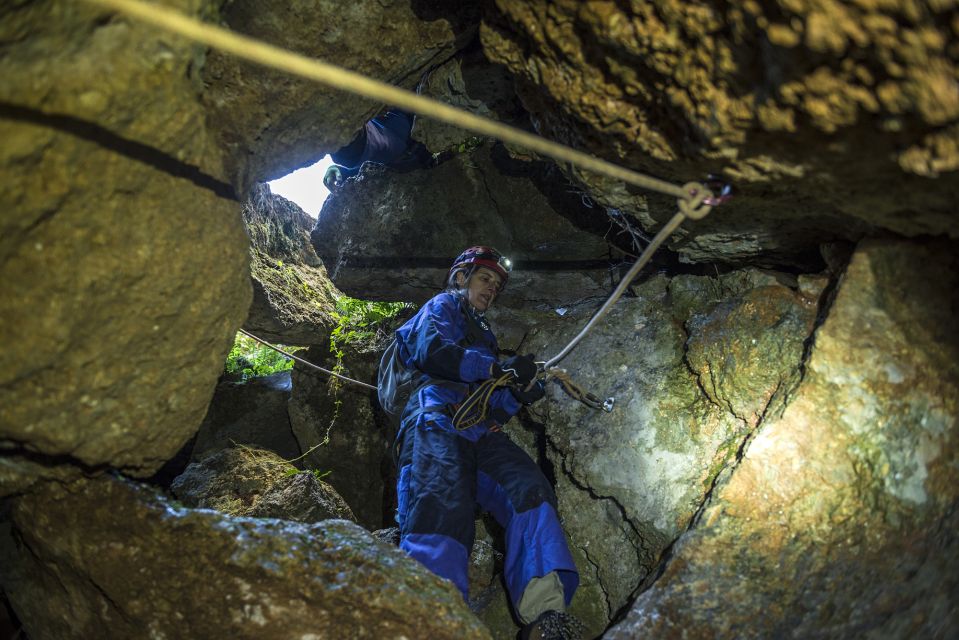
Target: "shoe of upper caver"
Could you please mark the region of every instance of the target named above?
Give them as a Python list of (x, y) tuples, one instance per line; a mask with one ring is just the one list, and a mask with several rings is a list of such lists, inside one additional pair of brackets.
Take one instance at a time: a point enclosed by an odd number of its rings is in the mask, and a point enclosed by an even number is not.
[(532, 623), (523, 628), (520, 635), (520, 640), (581, 640), (585, 625), (569, 613), (557, 611), (547, 611), (542, 614)]

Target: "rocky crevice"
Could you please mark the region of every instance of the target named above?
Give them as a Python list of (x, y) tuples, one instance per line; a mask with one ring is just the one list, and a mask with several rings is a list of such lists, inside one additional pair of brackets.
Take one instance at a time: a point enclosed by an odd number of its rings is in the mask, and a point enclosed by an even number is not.
[[(959, 47), (955, 8), (941, 4), (925, 12), (905, 0), (854, 8), (839, 2), (792, 8), (760, 3), (726, 7), (662, 0), (646, 5), (529, 0), (437, 7), (417, 0), (343, 5), (322, 0), (309, 6), (198, 0), (183, 5), (187, 13), (411, 88), (427, 67), (443, 62), (425, 81), (425, 93), (679, 183), (717, 172), (735, 184), (735, 199), (675, 236), (670, 250), (566, 363), (586, 387), (618, 397), (613, 414), (596, 414), (550, 389), (547, 440), (530, 445), (551, 461), (561, 513), (588, 578), (574, 604), (593, 632), (607, 637), (781, 635), (831, 637), (956, 635), (955, 576), (956, 459), (955, 224)], [(635, 252), (633, 233), (649, 235), (674, 203), (501, 145), (485, 144), (426, 172), (366, 171), (331, 200), (309, 242), (301, 224), (259, 227), (251, 248), (236, 194), (340, 147), (380, 106), (247, 65), (99, 8), (40, 0), (0, 7), (0, 170), (0, 278), (6, 284), (0, 303), (0, 388), (4, 530), (2, 588), (32, 638), (130, 635), (280, 637), (315, 633), (318, 619), (360, 637), (422, 633), (409, 619), (439, 621), (433, 637), (484, 637), (455, 595), (351, 526), (245, 519), (181, 509), (105, 472), (118, 469), (147, 478), (197, 434), (235, 331), (241, 324), (312, 346), (322, 361), (329, 321), (299, 266), (327, 282), (312, 247), (322, 254), (342, 290), (359, 298), (424, 300), (435, 292), (452, 256), (477, 241), (497, 246), (520, 264), (501, 300), (503, 333), (521, 348), (549, 354), (573, 335), (608, 287), (619, 250)], [(307, 464), (327, 468), (363, 524), (380, 526), (390, 510), (387, 436), (376, 428), (369, 396), (340, 397), (295, 371), (291, 405), (264, 418), (289, 427), (306, 447), (324, 439)], [(399, 579), (415, 597), (356, 626), (357, 614)], [(469, 136), (422, 121), (414, 132), (438, 151), (462, 144)], [(347, 358), (359, 379), (372, 380), (375, 356), (359, 353)], [(838, 239), (860, 242), (849, 260), (824, 246)], [(637, 226), (611, 238), (611, 210)], [(270, 234), (299, 226), (297, 242), (271, 244)], [(498, 604), (503, 638), (515, 632), (505, 601)], [(724, 273), (704, 279), (704, 266), (719, 263)]]

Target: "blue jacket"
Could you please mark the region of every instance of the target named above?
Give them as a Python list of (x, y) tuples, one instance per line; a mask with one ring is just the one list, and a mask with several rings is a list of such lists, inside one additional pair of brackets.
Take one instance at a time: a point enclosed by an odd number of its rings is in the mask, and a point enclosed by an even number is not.
[(364, 128), (356, 139), (345, 147), (331, 154), (332, 161), (343, 168), (342, 172), (345, 177), (351, 177), (357, 174), (365, 161), (389, 165), (403, 156), (411, 146), (410, 136), (413, 124), (413, 114), (399, 110), (391, 110), (384, 114), (373, 118), (365, 123)]
[[(485, 380), (489, 378), (491, 365), (495, 362), (498, 349), (496, 339), (492, 332), (477, 325), (469, 326), (468, 307), (455, 293), (443, 292), (431, 299), (408, 321), (396, 331), (401, 356), (406, 366), (418, 370), (421, 376), (417, 382), (417, 390), (411, 397), (404, 412), (403, 427), (413, 417), (432, 420), (445, 428), (453, 429), (451, 417), (456, 408), (449, 408), (460, 403)], [(470, 440), (476, 441), (492, 427), (504, 425), (522, 406), (507, 388), (498, 388), (491, 396), (489, 410), (490, 419), (459, 433)]]

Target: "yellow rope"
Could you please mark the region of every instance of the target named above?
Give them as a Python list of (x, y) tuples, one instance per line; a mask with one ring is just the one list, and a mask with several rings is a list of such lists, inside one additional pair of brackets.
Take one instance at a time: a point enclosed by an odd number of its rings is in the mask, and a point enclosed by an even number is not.
[(512, 378), (512, 374), (507, 373), (497, 378), (490, 378), (483, 382), (460, 406), (452, 417), (454, 427), (459, 430), (465, 430), (482, 422), (488, 418), (489, 401), (493, 392), (498, 388), (506, 385)]
[(172, 9), (136, 0), (85, 0), (90, 3), (106, 7), (246, 60), (409, 111), (479, 134), (524, 147), (548, 157), (646, 189), (675, 197), (682, 201), (713, 196), (705, 187), (697, 182), (680, 186), (625, 168), (524, 131), (362, 75), (322, 61), (304, 56), (225, 29), (190, 18)]

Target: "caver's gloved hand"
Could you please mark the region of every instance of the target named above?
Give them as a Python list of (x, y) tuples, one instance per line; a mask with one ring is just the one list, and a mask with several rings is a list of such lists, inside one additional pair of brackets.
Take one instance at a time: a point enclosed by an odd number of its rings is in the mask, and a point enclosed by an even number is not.
[(516, 384), (522, 388), (526, 388), (534, 379), (538, 372), (537, 366), (535, 363), (535, 355), (531, 354), (516, 355), (506, 359), (501, 363), (497, 363), (493, 365), (492, 370), (493, 377), (498, 377), (506, 373), (511, 373)]
[(530, 388), (510, 387), (510, 390), (517, 401), (526, 406), (528, 406), (541, 399), (545, 396), (545, 384), (541, 379), (533, 382)]
[(342, 185), (343, 178), (342, 172), (341, 168), (335, 165), (330, 165), (327, 170), (323, 179), (323, 182), (327, 189), (332, 191)]

